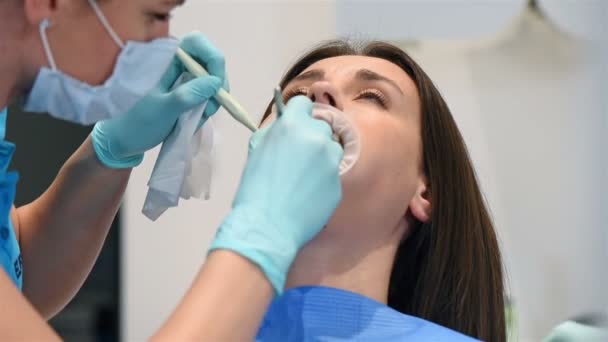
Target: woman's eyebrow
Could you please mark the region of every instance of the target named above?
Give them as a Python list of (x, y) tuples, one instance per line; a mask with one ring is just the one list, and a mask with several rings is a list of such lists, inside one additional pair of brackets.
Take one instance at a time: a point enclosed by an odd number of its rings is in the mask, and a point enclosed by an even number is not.
[(325, 77), (325, 72), (322, 70), (314, 69), (305, 72), (295, 77), (292, 81), (319, 81), (324, 79)]
[[(368, 69), (360, 69), (355, 75), (354, 79), (361, 81), (376, 81), (383, 82), (387, 83), (398, 91), (401, 95), (405, 95), (404, 94), (400, 87), (392, 80), (375, 72)], [(295, 77), (292, 81), (319, 81), (325, 79), (325, 71), (317, 69), (312, 69), (301, 74)]]
[(387, 83), (393, 87), (402, 95), (405, 95), (401, 89), (397, 84), (397, 83), (390, 79), (377, 73), (367, 69), (361, 69), (355, 74), (355, 79), (363, 81), (376, 81), (383, 82)]

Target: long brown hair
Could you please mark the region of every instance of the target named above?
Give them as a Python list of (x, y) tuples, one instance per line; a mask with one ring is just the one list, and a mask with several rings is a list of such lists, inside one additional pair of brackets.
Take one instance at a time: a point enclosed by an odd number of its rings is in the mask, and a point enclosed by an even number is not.
[[(493, 225), (480, 190), (464, 141), (445, 101), (426, 73), (400, 48), (384, 42), (374, 42), (354, 44), (342, 39), (321, 44), (303, 56), (289, 69), (280, 82), (282, 88), (308, 67), (318, 61), (332, 57), (348, 55), (357, 55), (381, 58), (391, 62), (403, 69), (416, 85), (421, 101), (421, 132), (423, 151), (423, 169), (429, 183), (432, 206), (431, 220), (427, 223), (418, 222), (409, 236), (402, 241), (395, 257), (389, 288), (388, 305), (403, 313), (423, 318), (482, 340), (502, 342), (506, 340), (503, 278), (500, 251)], [(270, 114), (269, 106), (264, 117)]]

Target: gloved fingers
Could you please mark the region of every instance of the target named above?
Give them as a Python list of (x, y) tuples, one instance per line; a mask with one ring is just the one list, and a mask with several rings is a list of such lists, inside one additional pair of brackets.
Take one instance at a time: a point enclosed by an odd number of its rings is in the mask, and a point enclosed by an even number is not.
[(325, 150), (329, 155), (330, 161), (333, 163), (331, 164), (336, 166), (336, 170), (340, 169), (339, 166), (343, 158), (344, 151), (341, 145), (337, 142), (333, 140), (333, 130), (330, 125), (326, 122), (322, 120), (318, 119), (312, 119), (311, 127), (324, 139)]
[(318, 133), (322, 135), (323, 138), (326, 138), (334, 142), (332, 138), (333, 134), (333, 130), (329, 124), (326, 121), (318, 119), (310, 118), (310, 123), (308, 123), (313, 130)]
[[(197, 128), (197, 130), (201, 128), (203, 126), (207, 119), (208, 119), (212, 116), (217, 113), (221, 106), (218, 101), (214, 98), (213, 98), (211, 99), (210, 99), (208, 104), (201, 119)], [(230, 91), (230, 87), (228, 77), (227, 77), (223, 80), (223, 84), (221, 88), (227, 91), (228, 92)], [(226, 74), (227, 76), (227, 71)]]
[(195, 131), (195, 133), (198, 132), (199, 129), (201, 129), (209, 118), (210, 117), (205, 117), (205, 115), (203, 115), (200, 120)]
[(220, 104), (219, 103), (215, 98), (211, 98), (204, 112), (204, 113), (203, 117), (207, 119), (214, 115), (220, 108)]
[(164, 92), (168, 91), (182, 74), (184, 71), (183, 67), (181, 66), (181, 62), (175, 57), (174, 57), (168, 68), (165, 72), (161, 79), (160, 84)]
[(284, 109), (284, 111), (280, 119), (298, 120), (304, 118), (312, 118), (313, 103), (308, 97), (301, 95), (300, 96), (296, 96), (289, 100)]
[(196, 60), (201, 63), (210, 74), (220, 78), (220, 79), (224, 80), (226, 79), (225, 66), (225, 58), (222, 52), (218, 49), (200, 32), (192, 32), (185, 36), (181, 43), (180, 47)]
[(182, 85), (181, 85), (169, 94), (171, 101), (169, 110), (180, 114), (193, 108), (212, 98), (218, 91), (222, 83), (220, 78), (213, 76), (204, 76), (192, 80)]
[(202, 127), (208, 119), (212, 116), (218, 111), (220, 106), (218, 102), (213, 98), (211, 99), (210, 99), (200, 120), (197, 127), (196, 131)]
[(329, 144), (328, 147), (328, 151), (331, 159), (334, 165), (336, 165), (336, 170), (339, 171), (339, 167), (344, 155), (344, 150), (342, 146), (338, 143), (332, 140)]
[(230, 84), (229, 80), (228, 71), (224, 70), (225, 76), (223, 80), (223, 83), (222, 88), (228, 92), (230, 92)]
[(262, 128), (258, 129), (251, 137), (249, 141), (248, 148), (248, 152), (250, 153), (256, 148), (266, 135), (272, 126), (273, 126), (274, 122), (272, 123), (267, 125)]

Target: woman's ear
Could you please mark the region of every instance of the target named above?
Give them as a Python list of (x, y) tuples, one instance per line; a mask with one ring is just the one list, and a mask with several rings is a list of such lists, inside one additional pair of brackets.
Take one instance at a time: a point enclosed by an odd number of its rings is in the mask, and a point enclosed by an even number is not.
[(45, 19), (50, 18), (57, 8), (57, 0), (24, 0), (24, 8), (26, 20), (33, 25), (38, 25), (41, 21)]
[(409, 210), (414, 217), (419, 221), (425, 223), (429, 222), (432, 213), (431, 196), (430, 190), (427, 184), (426, 179), (421, 179), (417, 188), (414, 196), (411, 200), (409, 206)]

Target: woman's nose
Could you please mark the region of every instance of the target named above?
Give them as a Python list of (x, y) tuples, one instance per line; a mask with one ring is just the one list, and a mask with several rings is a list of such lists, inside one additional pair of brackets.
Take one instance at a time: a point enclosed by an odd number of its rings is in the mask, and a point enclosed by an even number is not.
[(330, 83), (326, 81), (320, 81), (312, 84), (310, 91), (310, 97), (313, 102), (325, 104), (335, 107), (340, 110), (343, 110), (343, 102), (336, 88)]

